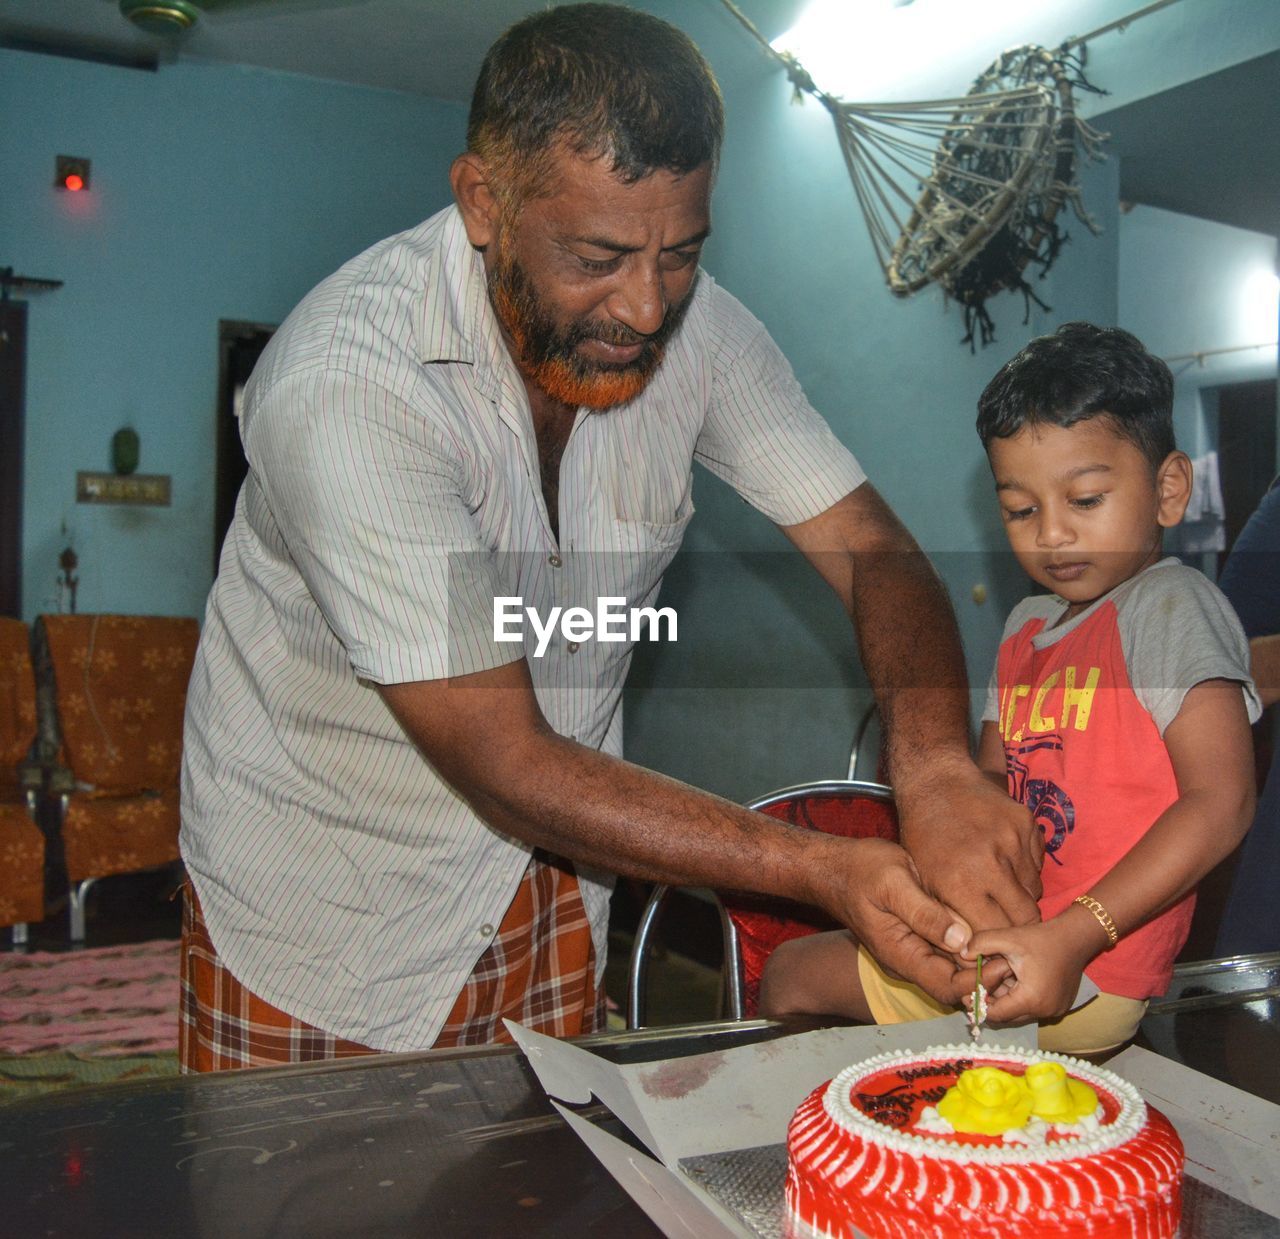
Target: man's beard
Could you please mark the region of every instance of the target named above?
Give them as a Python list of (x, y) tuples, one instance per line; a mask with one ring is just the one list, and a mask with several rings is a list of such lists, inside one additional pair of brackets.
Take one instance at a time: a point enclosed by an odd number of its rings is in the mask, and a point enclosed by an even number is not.
[[(499, 258), (487, 276), (488, 294), (498, 318), (514, 346), (516, 361), (523, 375), (548, 396), (569, 406), (605, 409), (631, 400), (645, 388), (663, 359), (665, 347), (683, 319), (692, 295), (669, 307), (661, 325), (653, 335), (643, 336), (620, 323), (576, 319), (564, 327), (558, 326), (522, 266), (513, 259)], [(616, 364), (589, 361), (578, 354), (577, 345), (590, 338), (621, 346), (644, 344), (640, 355), (631, 362)]]

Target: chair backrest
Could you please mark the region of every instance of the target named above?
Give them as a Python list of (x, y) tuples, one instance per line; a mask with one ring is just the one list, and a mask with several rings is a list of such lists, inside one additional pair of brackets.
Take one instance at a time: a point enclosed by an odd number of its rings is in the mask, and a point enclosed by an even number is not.
[(856, 726), (850, 753), (847, 775), (848, 780), (870, 780), (883, 783), (887, 777), (887, 763), (883, 745), (882, 724), (877, 704), (873, 701), (861, 715)]
[(79, 785), (100, 793), (122, 795), (175, 788), (178, 784), (186, 692), (199, 635), (198, 622), (189, 618), (108, 615), (46, 615), (38, 618), (38, 638), (46, 643), (55, 686), (54, 694), (63, 759)]
[[(892, 841), (898, 840), (898, 822), (891, 789), (886, 785), (855, 780), (835, 780), (786, 788), (751, 803), (748, 807), (797, 827), (850, 838), (880, 838)], [(758, 1009), (759, 981), (767, 958), (782, 942), (839, 926), (816, 907), (734, 892), (722, 894), (721, 899), (733, 929), (741, 986), (741, 1007), (744, 1018), (753, 1018)]]
[[(838, 927), (817, 908), (769, 897), (732, 892), (718, 894), (724, 946), (725, 984), (731, 1018), (753, 1018), (758, 1010), (759, 981), (767, 957), (784, 940)], [(829, 780), (781, 789), (745, 806), (796, 827), (853, 838), (877, 837), (897, 841), (898, 823), (891, 789), (883, 784), (854, 780)], [(629, 968), (627, 1021), (630, 1028), (645, 1027), (648, 961), (653, 945), (656, 923), (670, 889), (659, 885), (653, 892), (637, 927)]]
[(29, 631), (26, 624), (16, 619), (0, 617), (0, 782), (5, 782), (15, 769), (26, 759), (35, 738), (37, 721), (35, 681), (30, 654)]

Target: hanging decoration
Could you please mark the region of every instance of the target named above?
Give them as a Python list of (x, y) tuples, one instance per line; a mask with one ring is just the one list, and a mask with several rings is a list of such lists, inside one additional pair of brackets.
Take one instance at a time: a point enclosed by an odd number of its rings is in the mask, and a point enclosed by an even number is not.
[(823, 92), (793, 54), (774, 50), (731, 0), (722, 0), (729, 10), (784, 66), (799, 98), (811, 94), (831, 113), (844, 159), (887, 285), (894, 294), (903, 298), (934, 282), (964, 309), (967, 345), (991, 343), (995, 328), (985, 303), (1002, 290), (1022, 292), (1028, 318), (1032, 302), (1047, 310), (1025, 274), (1033, 264), (1043, 278), (1056, 260), (1066, 239), (1059, 212), (1067, 204), (1086, 227), (1098, 231), (1083, 205), (1077, 179), (1078, 155), (1098, 160), (1104, 136), (1075, 114), (1074, 93), (1080, 89), (1100, 93), (1084, 76), (1084, 40), (1074, 40), (1053, 51), (1031, 44), (1002, 53), (975, 81), (964, 97), (920, 102), (857, 103)]

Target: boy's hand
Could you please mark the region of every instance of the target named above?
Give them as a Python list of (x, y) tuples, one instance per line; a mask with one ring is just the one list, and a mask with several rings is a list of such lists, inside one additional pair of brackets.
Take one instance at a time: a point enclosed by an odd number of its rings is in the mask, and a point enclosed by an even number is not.
[(968, 762), (896, 790), (902, 840), (913, 860), (925, 890), (958, 912), (975, 930), (997, 929), (1039, 922), (1040, 869), (1044, 841), (1029, 812)]
[(987, 931), (974, 936), (965, 955), (983, 954), (985, 982), (988, 955), (1003, 955), (1011, 972), (996, 985), (988, 989), (988, 1021), (994, 1024), (1017, 1024), (1058, 1018), (1069, 1011), (1078, 991), (1084, 967), (1102, 948), (1088, 928), (1065, 914), (1045, 923)]

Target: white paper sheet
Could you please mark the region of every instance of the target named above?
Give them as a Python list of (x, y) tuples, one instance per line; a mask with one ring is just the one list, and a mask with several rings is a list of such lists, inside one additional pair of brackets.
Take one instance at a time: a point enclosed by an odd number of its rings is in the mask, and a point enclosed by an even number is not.
[[(827, 1029), (711, 1053), (641, 1064), (613, 1064), (581, 1048), (507, 1023), (549, 1096), (579, 1106), (597, 1097), (657, 1157), (654, 1163), (614, 1137), (559, 1106), (567, 1121), (642, 1209), (668, 1236), (729, 1236), (752, 1239), (752, 1234), (679, 1169), (680, 1159), (783, 1142), (790, 1116), (807, 1093), (848, 1065), (886, 1051), (970, 1043), (965, 1018), (957, 1013), (937, 1020), (904, 1025)], [(1107, 1065), (1132, 1083), (1174, 1122), (1187, 1148), (1187, 1173), (1280, 1219), (1280, 1108), (1134, 1046)], [(1035, 1045), (1033, 1028), (985, 1031), (975, 1046)]]

